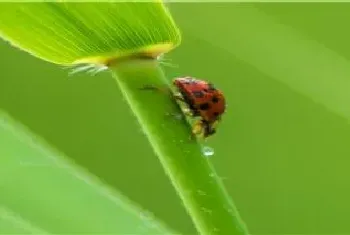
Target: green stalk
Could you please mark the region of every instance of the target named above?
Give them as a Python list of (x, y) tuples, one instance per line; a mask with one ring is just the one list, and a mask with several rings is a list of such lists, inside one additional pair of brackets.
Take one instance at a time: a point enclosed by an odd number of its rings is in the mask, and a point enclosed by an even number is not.
[(179, 106), (173, 98), (168, 94), (161, 92), (139, 89), (146, 85), (151, 85), (156, 87), (169, 89), (170, 85), (163, 73), (156, 60), (148, 59), (132, 59), (113, 64), (110, 68), (120, 88), (153, 148), (160, 161), (192, 219), (198, 231), (203, 235), (242, 235), (248, 233), (243, 223), (240, 219), (237, 211), (230, 199), (213, 169), (209, 160), (202, 153), (200, 144), (194, 140), (190, 140), (191, 128), (185, 118), (179, 119), (177, 115), (183, 115)]

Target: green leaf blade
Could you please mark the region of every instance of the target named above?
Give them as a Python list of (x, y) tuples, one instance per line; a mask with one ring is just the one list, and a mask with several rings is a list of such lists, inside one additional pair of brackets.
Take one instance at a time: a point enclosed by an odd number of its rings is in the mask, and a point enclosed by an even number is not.
[(102, 3), (96, 4), (92, 3), (56, 2), (32, 3), (2, 3), (0, 10), (0, 35), (14, 45), (42, 59), (59, 64), (69, 64), (89, 61), (100, 63), (120, 57), (128, 56), (135, 53), (148, 53), (158, 55), (166, 52), (177, 46), (181, 40), (180, 33), (169, 14), (161, 2), (132, 2)]
[(121, 234), (175, 234), (146, 212), (140, 209), (119, 193), (111, 189), (98, 179), (69, 161), (61, 154), (55, 151), (15, 122), (7, 115), (0, 112), (0, 138), (3, 144), (0, 153), (1, 157), (0, 162), (0, 190), (7, 193), (0, 193), (0, 220), (6, 221), (5, 225), (0, 227), (0, 232), (17, 231), (21, 230), (34, 233), (38, 231), (52, 233), (98, 233)]

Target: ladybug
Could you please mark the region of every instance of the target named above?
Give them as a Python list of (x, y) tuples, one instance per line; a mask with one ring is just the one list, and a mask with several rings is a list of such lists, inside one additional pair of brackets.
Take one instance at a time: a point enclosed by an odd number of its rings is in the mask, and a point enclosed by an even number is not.
[[(185, 113), (193, 117), (199, 117), (200, 119), (193, 125), (193, 129), (192, 131), (194, 135), (202, 134), (203, 137), (206, 138), (216, 133), (216, 124), (220, 121), (221, 117), (225, 111), (226, 107), (225, 97), (222, 92), (214, 87), (212, 83), (202, 80), (191, 77), (180, 77), (173, 80), (173, 84), (178, 90), (179, 94), (171, 94), (175, 99), (181, 101), (187, 105), (187, 110), (184, 110)], [(159, 90), (164, 92), (164, 89), (157, 88), (153, 86), (145, 86), (141, 89), (152, 90)]]
[(200, 119), (194, 124), (193, 129), (193, 134), (198, 134), (202, 133), (204, 138), (206, 138), (216, 133), (215, 126), (220, 120), (225, 111), (226, 107), (225, 97), (222, 92), (214, 87), (212, 83), (202, 80), (191, 77), (182, 77), (173, 79), (173, 83), (179, 92), (181, 94), (175, 95), (175, 98), (182, 101), (187, 104), (188, 108), (188, 114), (194, 117), (200, 117)]

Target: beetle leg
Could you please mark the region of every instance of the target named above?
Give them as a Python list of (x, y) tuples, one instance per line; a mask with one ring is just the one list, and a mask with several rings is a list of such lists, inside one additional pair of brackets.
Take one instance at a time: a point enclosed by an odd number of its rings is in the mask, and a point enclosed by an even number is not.
[(203, 137), (204, 139), (216, 133), (216, 131), (214, 125), (211, 123), (203, 123)]
[(193, 117), (194, 115), (192, 111), (188, 108), (182, 108), (183, 113), (187, 116)]
[(163, 93), (167, 93), (169, 94), (176, 100), (186, 103), (186, 102), (180, 93), (178, 93), (174, 94), (170, 89), (164, 88), (160, 88), (153, 85), (145, 85), (141, 88), (139, 89), (144, 90), (148, 90), (159, 91)]
[(144, 86), (139, 89), (142, 90), (148, 90), (159, 91), (165, 93), (169, 93), (170, 91), (169, 89), (157, 87), (153, 85), (144, 85)]
[(181, 94), (177, 93), (178, 94), (173, 94), (173, 96), (175, 99), (185, 103), (185, 101)]
[(199, 120), (195, 122), (192, 127), (192, 136), (202, 136), (203, 134), (203, 125), (202, 120)]

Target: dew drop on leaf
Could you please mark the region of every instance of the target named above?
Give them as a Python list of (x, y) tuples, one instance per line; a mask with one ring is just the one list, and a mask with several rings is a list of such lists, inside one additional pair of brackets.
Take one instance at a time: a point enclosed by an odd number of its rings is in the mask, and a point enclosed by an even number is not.
[(203, 146), (202, 148), (202, 152), (204, 156), (208, 157), (214, 155), (214, 149), (210, 147), (206, 146)]

